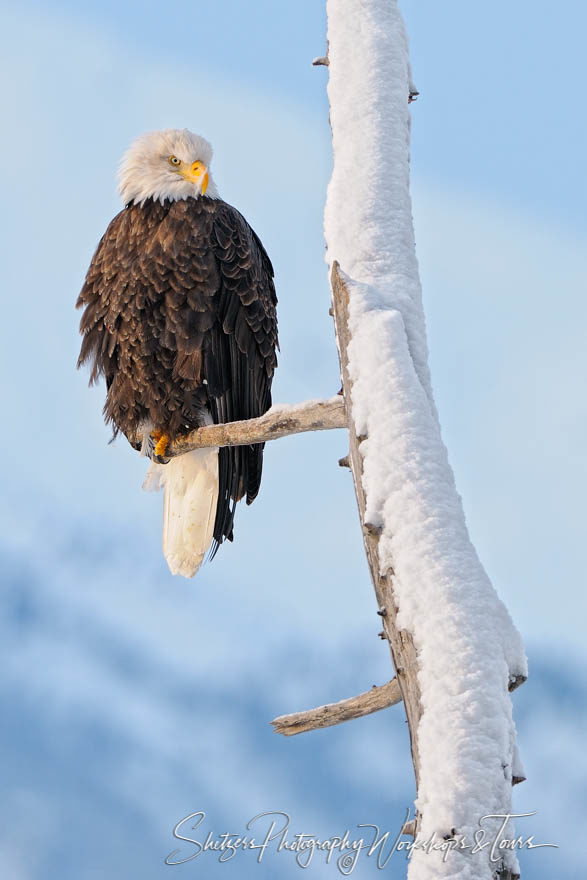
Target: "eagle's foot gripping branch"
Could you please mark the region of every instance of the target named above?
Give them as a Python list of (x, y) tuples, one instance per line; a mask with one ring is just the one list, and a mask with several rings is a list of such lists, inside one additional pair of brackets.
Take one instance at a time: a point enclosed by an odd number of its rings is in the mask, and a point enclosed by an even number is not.
[(150, 459), (160, 464), (167, 464), (170, 459), (165, 457), (165, 454), (170, 441), (169, 435), (160, 431), (152, 430), (149, 436), (148, 445), (148, 454)]

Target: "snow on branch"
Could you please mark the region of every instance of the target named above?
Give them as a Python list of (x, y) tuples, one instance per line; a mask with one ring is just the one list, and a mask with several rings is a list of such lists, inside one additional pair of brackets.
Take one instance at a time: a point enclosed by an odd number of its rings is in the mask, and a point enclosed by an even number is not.
[[(460, 835), (472, 841), (481, 821), (488, 839), (498, 832), (503, 820), (482, 817), (511, 813), (511, 785), (520, 776), (508, 684), (526, 677), (526, 662), (521, 639), (482, 566), (472, 544), (442, 438), (430, 380), (426, 334), (414, 240), (409, 190), (410, 78), (407, 38), (396, 0), (327, 0), (329, 54), (329, 93), (334, 160), (325, 213), (327, 259), (331, 270), (338, 342), (347, 334), (348, 380), (344, 385), (351, 435), (351, 460), (363, 524), (371, 524), (364, 537), (380, 605), (383, 591), (388, 591), (386, 627), (409, 720), (418, 786), (416, 832), (423, 839)], [(416, 848), (407, 870), (410, 880), (487, 880), (511, 878), (519, 874), (515, 852), (501, 850), (499, 863), (490, 863), (487, 848), (474, 853), (454, 850), (447, 855)], [(347, 294), (348, 308), (337, 313), (337, 287)], [(510, 821), (502, 833), (507, 838), (515, 837)]]
[(381, 686), (373, 686), (370, 690), (353, 697), (334, 703), (326, 704), (310, 710), (279, 716), (272, 721), (275, 732), (288, 736), (336, 725), (341, 723), (371, 714), (401, 702), (401, 693), (396, 677), (389, 682)]

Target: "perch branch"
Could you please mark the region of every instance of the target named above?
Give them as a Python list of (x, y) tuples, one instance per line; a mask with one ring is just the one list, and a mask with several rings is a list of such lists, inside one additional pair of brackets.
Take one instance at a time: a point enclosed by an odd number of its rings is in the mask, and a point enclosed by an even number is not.
[[(247, 445), (264, 442), (299, 433), (347, 427), (344, 399), (338, 395), (328, 400), (317, 400), (295, 405), (275, 405), (262, 416), (254, 419), (204, 426), (177, 438), (166, 450), (165, 457), (173, 457), (199, 448)], [(141, 442), (139, 435), (128, 438), (132, 442)]]
[(309, 710), (277, 717), (272, 722), (275, 732), (288, 736), (335, 725), (376, 712), (396, 704), (401, 701), (401, 694), (396, 678), (379, 687), (375, 686), (369, 690), (354, 697), (337, 702), (324, 705)]

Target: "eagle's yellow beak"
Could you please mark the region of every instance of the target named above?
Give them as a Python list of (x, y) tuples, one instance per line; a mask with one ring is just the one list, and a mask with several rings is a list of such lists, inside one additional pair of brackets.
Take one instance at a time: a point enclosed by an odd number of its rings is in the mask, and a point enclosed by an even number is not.
[(194, 184), (201, 184), (201, 193), (204, 194), (207, 188), (209, 180), (209, 175), (206, 166), (200, 161), (196, 161), (190, 165), (184, 164), (178, 169), (178, 173), (185, 179)]

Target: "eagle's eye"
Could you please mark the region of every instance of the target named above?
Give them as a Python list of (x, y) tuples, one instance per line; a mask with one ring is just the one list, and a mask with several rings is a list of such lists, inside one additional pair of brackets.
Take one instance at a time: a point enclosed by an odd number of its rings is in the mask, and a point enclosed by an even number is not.
[(176, 156), (172, 155), (173, 156), (169, 156), (168, 161), (172, 166), (178, 166), (181, 164), (181, 160), (179, 160)]

